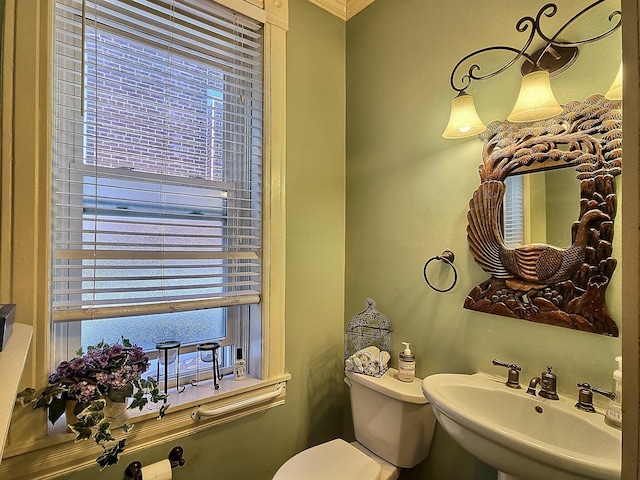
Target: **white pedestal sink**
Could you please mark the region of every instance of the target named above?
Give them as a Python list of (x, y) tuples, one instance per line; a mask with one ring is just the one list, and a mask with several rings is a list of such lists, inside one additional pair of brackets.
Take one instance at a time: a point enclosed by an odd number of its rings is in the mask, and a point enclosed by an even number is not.
[(454, 440), (475, 456), (498, 470), (500, 480), (574, 480), (595, 479), (618, 480), (621, 474), (621, 432), (605, 424), (603, 412), (589, 413), (574, 408), (577, 398), (567, 398), (561, 395), (560, 400), (550, 400), (526, 394), (524, 389), (514, 389), (507, 387), (502, 379), (479, 373), (474, 375), (454, 374), (440, 374), (427, 377), (422, 382), (423, 391), (433, 408), (438, 421)]

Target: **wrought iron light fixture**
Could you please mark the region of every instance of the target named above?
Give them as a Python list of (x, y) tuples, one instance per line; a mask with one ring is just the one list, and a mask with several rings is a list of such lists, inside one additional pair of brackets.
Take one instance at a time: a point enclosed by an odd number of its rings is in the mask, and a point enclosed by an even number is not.
[[(616, 31), (621, 25), (621, 10), (614, 10), (608, 15), (608, 22), (616, 22), (609, 30), (597, 36), (573, 42), (558, 40), (564, 31), (586, 13), (607, 0), (596, 0), (574, 15), (551, 36), (547, 36), (542, 30), (541, 21), (543, 17), (551, 18), (558, 12), (557, 4), (549, 3), (540, 8), (535, 17), (526, 16), (517, 21), (516, 28), (519, 33), (529, 31), (529, 36), (521, 49), (508, 46), (493, 46), (477, 50), (463, 57), (453, 68), (450, 79), (451, 87), (459, 94), (453, 99), (449, 122), (443, 134), (443, 138), (459, 138), (478, 135), (486, 128), (476, 112), (472, 96), (466, 92), (472, 81), (489, 79), (505, 71), (521, 59), (525, 59), (520, 69), (523, 77), (519, 95), (515, 107), (507, 119), (512, 122), (532, 122), (552, 117), (562, 112), (562, 108), (557, 101), (552, 91), (549, 79), (550, 75), (561, 73), (574, 63), (580, 46), (601, 40)], [(515, 53), (514, 57), (503, 66), (486, 74), (480, 74), (481, 69), (478, 63), (472, 63), (464, 75), (459, 72), (463, 64), (467, 65), (476, 57), (490, 51), (506, 51)], [(622, 99), (622, 67), (621, 65), (615, 81), (605, 96), (609, 99)], [(532, 53), (528, 53), (536, 35), (544, 42), (543, 46)]]

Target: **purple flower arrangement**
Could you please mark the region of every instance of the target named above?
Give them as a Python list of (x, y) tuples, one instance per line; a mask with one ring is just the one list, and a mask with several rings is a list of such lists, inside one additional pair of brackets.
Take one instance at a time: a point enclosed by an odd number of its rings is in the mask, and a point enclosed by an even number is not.
[(163, 402), (158, 411), (158, 418), (163, 418), (169, 406), (166, 402), (167, 395), (159, 391), (156, 380), (151, 377), (145, 378), (141, 377), (150, 367), (149, 359), (141, 347), (131, 344), (128, 339), (122, 338), (122, 342), (110, 345), (103, 341), (94, 346), (88, 346), (86, 354), (80, 349), (71, 360), (61, 362), (48, 380), (48, 386), (39, 391), (29, 387), (17, 395), (17, 402), (23, 405), (33, 404), (34, 409), (42, 408), (48, 410), (49, 421), (53, 424), (64, 414), (68, 404), (72, 401), (75, 423), (68, 422), (68, 427), (76, 435), (76, 441), (92, 439), (103, 448), (103, 453), (96, 459), (101, 470), (107, 466), (118, 462), (119, 456), (126, 444), (126, 439), (117, 440), (111, 435), (111, 430), (119, 429), (126, 433), (134, 426), (126, 422), (116, 427), (112, 427), (113, 418), (104, 411), (108, 401), (124, 404), (129, 401), (128, 409), (137, 408), (141, 411), (148, 402)]
[[(71, 399), (76, 400), (80, 403), (86, 403), (94, 399), (106, 396), (111, 397), (108, 393), (130, 388), (136, 380), (140, 379), (150, 366), (149, 359), (141, 347), (134, 345), (123, 339), (123, 345), (119, 344), (109, 345), (103, 342), (95, 346), (88, 347), (87, 353), (83, 355), (80, 351), (78, 356), (69, 361), (64, 361), (59, 364), (55, 372), (49, 378), (49, 384), (64, 386), (67, 390), (66, 395)], [(117, 395), (112, 400), (119, 402), (121, 395)]]

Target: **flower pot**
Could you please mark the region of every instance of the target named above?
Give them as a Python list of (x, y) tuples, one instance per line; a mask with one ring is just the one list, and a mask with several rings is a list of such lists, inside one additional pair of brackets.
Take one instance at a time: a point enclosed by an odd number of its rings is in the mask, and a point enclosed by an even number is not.
[(118, 426), (124, 423), (124, 418), (121, 417), (126, 410), (130, 401), (128, 397), (125, 402), (114, 402), (107, 397), (106, 404), (104, 410), (103, 410), (108, 420), (112, 420), (112, 426)]
[(75, 414), (74, 410), (78, 402), (76, 401), (69, 400), (65, 402), (65, 417), (68, 431), (72, 431), (70, 425), (77, 423), (78, 419)]
[[(105, 398), (106, 402), (103, 411), (105, 415), (105, 420), (111, 422), (111, 427), (113, 428), (121, 426), (127, 420), (122, 415), (128, 407), (129, 401), (121, 402), (114, 402), (108, 398)], [(70, 426), (80, 421), (74, 413), (74, 409), (79, 402), (70, 400), (66, 401), (65, 410), (65, 417), (68, 431), (72, 432)]]

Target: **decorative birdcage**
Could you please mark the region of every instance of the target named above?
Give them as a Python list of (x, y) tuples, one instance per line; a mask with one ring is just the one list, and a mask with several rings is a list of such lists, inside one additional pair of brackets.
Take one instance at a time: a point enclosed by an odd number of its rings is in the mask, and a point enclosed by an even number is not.
[(388, 366), (391, 354), (391, 340), (392, 328), (389, 319), (383, 314), (374, 309), (375, 302), (370, 298), (365, 301), (366, 309), (353, 316), (347, 326), (345, 333), (345, 370), (378, 377), (388, 370)]

